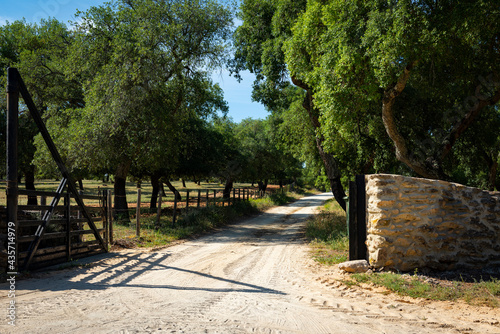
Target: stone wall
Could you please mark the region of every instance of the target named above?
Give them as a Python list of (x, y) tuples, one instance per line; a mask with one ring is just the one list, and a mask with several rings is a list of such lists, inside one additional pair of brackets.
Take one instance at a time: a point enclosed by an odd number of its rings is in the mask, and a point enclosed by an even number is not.
[(366, 175), (367, 231), (367, 245), (369, 262), (373, 267), (409, 271), (418, 268), (428, 268), (442, 270), (449, 270), (459, 268), (482, 268), (492, 266), (500, 266), (500, 192), (490, 192), (457, 184), (442, 181), (383, 174)]

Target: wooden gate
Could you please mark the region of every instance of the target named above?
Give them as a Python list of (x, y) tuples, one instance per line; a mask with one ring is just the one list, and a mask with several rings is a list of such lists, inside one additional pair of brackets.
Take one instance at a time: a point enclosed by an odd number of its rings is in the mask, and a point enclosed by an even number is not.
[[(77, 191), (76, 186), (51, 138), (39, 113), (17, 69), (8, 67), (7, 72), (7, 178), (6, 195), (7, 199), (6, 216), (6, 224), (1, 224), (7, 227), (7, 249), (9, 256), (7, 271), (15, 274), (19, 268), (24, 270), (62, 262), (100, 252), (107, 252), (108, 247), (107, 243), (108, 237), (107, 229), (108, 215), (107, 198), (101, 194), (100, 196), (83, 196)], [(56, 192), (42, 192), (18, 190), (18, 149), (17, 145), (19, 101), (20, 94), (47, 145), (62, 177)], [(43, 203), (43, 198), (52, 198), (49, 205), (24, 205), (19, 201), (24, 196), (38, 196)], [(95, 201), (89, 206), (85, 205), (84, 200)], [(60, 204), (61, 197), (65, 200)]]
[[(86, 208), (98, 232), (104, 239), (106, 247), (102, 247), (94, 235), (94, 231), (88, 223), (87, 218), (83, 217), (81, 208), (76, 203), (75, 196), (66, 190), (61, 195), (62, 200), (56, 205), (45, 205), (46, 198), (53, 198), (57, 197), (57, 192), (49, 192), (18, 190), (19, 202), (25, 202), (25, 196), (36, 196), (38, 201), (41, 205), (18, 205), (18, 228), (17, 232), (18, 246), (18, 260), (26, 268), (32, 269), (69, 261), (103, 252), (107, 248), (108, 242), (107, 234), (108, 228), (108, 213), (106, 193), (97, 195), (80, 195), (81, 199), (86, 202)], [(43, 218), (52, 209), (50, 224), (45, 224), (43, 236), (39, 236), (45, 222)]]

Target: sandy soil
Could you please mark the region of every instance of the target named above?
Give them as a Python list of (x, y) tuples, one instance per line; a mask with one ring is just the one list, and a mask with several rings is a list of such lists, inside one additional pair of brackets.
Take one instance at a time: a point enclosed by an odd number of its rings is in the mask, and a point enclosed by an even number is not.
[[(305, 198), (286, 206), (273, 209), (262, 215), (228, 227), (219, 232), (167, 248), (152, 251), (128, 250), (94, 257), (92, 265), (43, 274), (36, 278), (18, 281), (16, 293), (17, 317), (16, 327), (9, 326), (6, 319), (0, 325), (0, 333), (315, 333), (500, 333), (499, 314), (497, 310), (467, 306), (455, 303), (433, 303), (383, 294), (375, 289), (350, 289), (335, 281), (343, 275), (331, 268), (321, 266), (312, 261), (301, 234), (304, 221), (330, 195), (322, 194)], [(0, 305), (8, 305), (9, 299), (2, 293)], [(1, 290), (6, 291), (8, 287), (4, 283)]]

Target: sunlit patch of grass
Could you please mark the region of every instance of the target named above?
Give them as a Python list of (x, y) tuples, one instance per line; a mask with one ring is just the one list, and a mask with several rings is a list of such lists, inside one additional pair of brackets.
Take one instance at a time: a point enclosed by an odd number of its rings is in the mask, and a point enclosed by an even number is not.
[(320, 212), (316, 215), (312, 216), (309, 220), (306, 226), (306, 237), (310, 240), (310, 244), (315, 260), (322, 263), (331, 265), (347, 261), (348, 259), (348, 249), (349, 243), (347, 233), (346, 214), (334, 200), (329, 200), (324, 205)]
[(397, 273), (387, 272), (382, 273), (360, 274), (354, 274), (350, 276), (350, 280), (342, 281), (350, 286), (354, 284), (370, 283), (387, 288), (390, 291), (403, 296), (408, 296), (414, 298), (422, 298), (430, 300), (447, 301), (454, 301), (460, 299), (472, 305), (478, 305), (492, 307), (500, 307), (500, 280), (493, 278), (489, 280), (471, 283), (456, 281), (446, 281), (446, 284), (437, 284), (426, 281), (418, 275), (402, 275)]

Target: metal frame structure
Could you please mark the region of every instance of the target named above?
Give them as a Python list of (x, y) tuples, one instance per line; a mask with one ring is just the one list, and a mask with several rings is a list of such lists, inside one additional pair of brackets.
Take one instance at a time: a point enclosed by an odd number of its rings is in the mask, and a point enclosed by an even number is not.
[(29, 267), (51, 220), (52, 215), (65, 189), (68, 188), (68, 202), (69, 200), (69, 193), (71, 193), (88, 224), (103, 250), (107, 253), (107, 244), (100, 234), (89, 212), (76, 188), (76, 185), (62, 159), (46, 127), (39, 112), (36, 107), (17, 69), (8, 67), (7, 72), (7, 185), (6, 189), (7, 201), (7, 222), (13, 222), (17, 231), (19, 230), (18, 219), (18, 198), (19, 194), (18, 187), (18, 127), (19, 97), (22, 97), (48, 148), (62, 175), (60, 183), (48, 209), (45, 212), (35, 234), (35, 238), (31, 243), (28, 250), (28, 255), (25, 259), (21, 268), (25, 270)]

